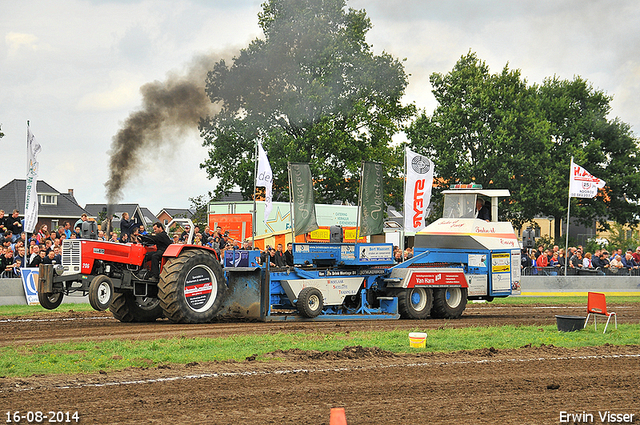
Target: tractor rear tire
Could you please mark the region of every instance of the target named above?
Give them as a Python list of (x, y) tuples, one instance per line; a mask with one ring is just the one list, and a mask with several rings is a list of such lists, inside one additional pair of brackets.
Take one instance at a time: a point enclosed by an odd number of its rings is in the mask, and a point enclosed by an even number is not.
[(441, 319), (455, 319), (461, 316), (466, 307), (468, 290), (467, 288), (452, 287), (450, 288), (446, 288), (434, 289), (434, 294), (433, 307), (431, 310), (431, 317)]
[(157, 298), (135, 297), (132, 292), (126, 292), (124, 293), (114, 293), (109, 309), (114, 317), (121, 322), (152, 322), (162, 317), (163, 311)]
[(94, 277), (89, 286), (88, 298), (90, 304), (96, 311), (104, 311), (108, 309), (114, 295), (113, 283), (109, 277), (105, 275), (101, 275)]
[(312, 287), (306, 287), (301, 290), (298, 296), (296, 306), (301, 315), (308, 318), (312, 318), (317, 317), (321, 313), (324, 306), (324, 301), (322, 293), (319, 289)]
[(431, 289), (420, 287), (413, 288), (408, 288), (397, 293), (398, 299), (398, 307), (401, 317), (405, 319), (424, 319), (428, 317), (432, 309), (433, 301), (433, 294)]
[(218, 311), (226, 288), (225, 280), (221, 265), (212, 253), (202, 249), (183, 250), (179, 256), (168, 260), (163, 268), (158, 285), (158, 295), (164, 314), (172, 323), (205, 323), (211, 321)]
[(40, 303), (43, 308), (51, 310), (55, 309), (62, 303), (64, 296), (63, 292), (51, 293), (44, 293), (38, 292), (38, 298)]

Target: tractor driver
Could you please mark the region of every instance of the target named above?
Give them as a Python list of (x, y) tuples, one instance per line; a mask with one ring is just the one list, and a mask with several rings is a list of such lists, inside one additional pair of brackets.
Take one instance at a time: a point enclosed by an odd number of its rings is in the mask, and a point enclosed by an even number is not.
[(151, 243), (155, 244), (157, 249), (155, 252), (149, 252), (145, 254), (144, 262), (151, 261), (151, 276), (159, 279), (160, 269), (160, 262), (163, 254), (167, 248), (172, 242), (165, 231), (163, 224), (159, 222), (155, 222), (153, 225), (153, 235), (145, 235), (145, 238)]

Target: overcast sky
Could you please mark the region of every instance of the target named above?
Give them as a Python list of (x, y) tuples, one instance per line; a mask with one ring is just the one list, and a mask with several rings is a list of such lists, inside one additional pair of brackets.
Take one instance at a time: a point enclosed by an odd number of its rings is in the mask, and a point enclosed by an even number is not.
[[(249, 0), (134, 1), (26, 0), (4, 1), (0, 18), (0, 121), (5, 137), (0, 140), (2, 159), (0, 187), (15, 178), (26, 178), (26, 122), (30, 119), (32, 132), (41, 145), (39, 177), (63, 193), (72, 188), (80, 205), (106, 202), (104, 182), (109, 178), (108, 165), (111, 142), (127, 117), (141, 107), (140, 87), (149, 82), (166, 80), (170, 72), (181, 74), (198, 55), (229, 56), (261, 35), (256, 21), (261, 1)], [(614, 98), (612, 115), (631, 125), (635, 133), (640, 134), (640, 1), (539, 0), (487, 1), (474, 0), (350, 0), (347, 6), (366, 10), (374, 26), (366, 38), (377, 54), (385, 51), (403, 60), (410, 77), (406, 100), (431, 113), (436, 105), (428, 79), (432, 72), (448, 73), (459, 58), (470, 50), (487, 62), (492, 73), (498, 72), (508, 63), (511, 69), (520, 69), (530, 85), (554, 75), (567, 80), (579, 75)], [(188, 198), (204, 194), (215, 186), (198, 166), (207, 153), (195, 129), (171, 135), (171, 149), (149, 150), (132, 158), (140, 172), (125, 185), (122, 202), (137, 203), (157, 214), (164, 207), (190, 207)]]

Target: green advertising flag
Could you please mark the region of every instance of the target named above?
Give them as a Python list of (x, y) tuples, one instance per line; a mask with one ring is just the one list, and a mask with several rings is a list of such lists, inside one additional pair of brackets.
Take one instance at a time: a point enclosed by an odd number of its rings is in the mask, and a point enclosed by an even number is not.
[(289, 172), (292, 197), (293, 224), (295, 236), (311, 232), (319, 228), (316, 217), (313, 187), (309, 163), (289, 163)]
[(369, 162), (363, 162), (362, 171), (361, 191), (360, 226), (360, 236), (365, 236), (379, 234), (383, 233), (384, 213), (383, 186), (383, 167), (381, 163)]

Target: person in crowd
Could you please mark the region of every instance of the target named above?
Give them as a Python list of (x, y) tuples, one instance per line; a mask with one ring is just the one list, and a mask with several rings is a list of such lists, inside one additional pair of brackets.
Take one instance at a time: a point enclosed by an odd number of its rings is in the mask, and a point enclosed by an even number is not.
[(76, 226), (74, 229), (74, 232), (72, 232), (72, 235), (75, 234), (75, 237), (79, 239), (80, 238), (82, 237), (82, 231), (80, 226)]
[(64, 231), (66, 239), (70, 239), (71, 237), (72, 229), (71, 231), (71, 226), (69, 222), (65, 222), (64, 225)]
[(88, 219), (88, 217), (86, 213), (83, 213), (80, 218), (75, 222), (74, 227), (75, 228), (79, 227), (82, 228), (82, 223), (87, 221)]
[(25, 249), (24, 245), (17, 247), (15, 257), (16, 263), (19, 259), (21, 264), (27, 264), (25, 256)]
[(38, 245), (35, 244), (30, 246), (30, 252), (27, 260), (25, 264), (29, 265), (29, 263), (30, 265), (35, 258), (35, 257), (39, 256), (39, 253), (40, 249)]
[(275, 254), (275, 261), (276, 267), (285, 267), (286, 263), (284, 257), (283, 247), (282, 243), (277, 245), (277, 250)]
[(543, 254), (544, 250), (544, 248), (542, 245), (538, 247), (537, 251), (534, 252), (535, 256), (536, 260), (537, 260), (539, 256)]
[(404, 252), (404, 254), (405, 260), (409, 259), (413, 257), (413, 248), (411, 247), (407, 247)]
[(36, 237), (36, 239), (39, 245), (43, 244), (46, 239), (49, 238), (48, 226), (45, 224), (43, 224), (38, 231)]
[(45, 257), (42, 261), (42, 264), (56, 264), (55, 259), (55, 255), (53, 250), (52, 250), (48, 252)]
[(242, 245), (241, 249), (244, 250), (252, 250), (252, 241), (249, 239), (244, 239)]
[(121, 217), (120, 224), (121, 234), (124, 233), (130, 234), (133, 228), (135, 227), (139, 227), (141, 223), (137, 223), (134, 219), (130, 219), (129, 214), (130, 213), (124, 212)]
[(285, 261), (285, 265), (288, 266), (293, 267), (294, 265), (293, 247), (291, 242), (287, 243), (287, 248), (285, 252), (284, 251)]
[(172, 237), (172, 243), (175, 244), (180, 244), (180, 234), (176, 233), (174, 233)]
[(616, 254), (614, 258), (610, 261), (610, 268), (611, 272), (615, 273), (619, 273), (621, 269), (625, 268), (621, 260), (621, 256), (617, 254)]
[(111, 235), (110, 239), (108, 240), (111, 242), (118, 242), (118, 236), (116, 232), (112, 232)]
[(188, 237), (190, 232), (190, 225), (186, 224), (188, 225), (185, 225), (184, 229), (180, 235), (179, 239), (181, 243), (186, 243)]
[(598, 269), (601, 268), (602, 264), (600, 259), (602, 251), (603, 250), (598, 249), (596, 250), (595, 250), (593, 255), (591, 258), (591, 262), (594, 269)]
[(138, 227), (134, 227), (131, 232), (129, 236), (129, 242), (136, 244), (142, 243), (141, 242), (139, 233), (139, 229)]
[(5, 215), (5, 211), (1, 209), (0, 210), (0, 234), (4, 234), (8, 229), (7, 226), (9, 217)]
[(536, 265), (538, 269), (544, 268), (548, 266), (548, 258), (546, 254), (547, 253), (543, 251), (543, 252), (539, 254), (536, 260)]
[(61, 249), (59, 246), (55, 246), (53, 249), (54, 255), (54, 259), (57, 265), (58, 264), (62, 264), (61, 253)]
[(144, 236), (157, 247), (155, 252), (148, 252), (145, 256), (144, 263), (151, 262), (151, 276), (157, 279), (159, 278), (160, 270), (160, 262), (165, 251), (172, 242), (165, 231), (161, 222), (155, 222), (152, 227), (153, 229), (153, 235)]
[(105, 241), (106, 241), (106, 239), (105, 234), (103, 230), (98, 230), (98, 240)]
[(620, 256), (621, 260), (624, 256), (624, 255), (621, 248), (616, 249), (618, 250), (612, 250), (611, 257), (610, 256), (610, 261), (615, 258), (616, 254), (618, 256)]
[(19, 236), (23, 231), (23, 225), (21, 220), (19, 217), (19, 213), (17, 209), (14, 209), (12, 214), (8, 222), (7, 229), (12, 231), (12, 242), (15, 242), (19, 237)]
[(270, 247), (271, 246), (267, 245), (264, 251), (261, 252), (260, 257), (260, 264), (263, 265), (267, 264), (267, 262), (270, 258)]
[(558, 252), (553, 252), (550, 260), (549, 261), (548, 265), (554, 267), (559, 267), (558, 254), (559, 256)]
[(269, 263), (270, 267), (275, 267), (277, 266), (276, 259), (276, 249), (274, 248), (270, 248), (269, 251)]
[(33, 268), (38, 268), (40, 264), (44, 262), (45, 256), (45, 251), (43, 250), (38, 250), (38, 253), (29, 264), (28, 267)]
[(0, 256), (0, 274), (4, 277), (17, 277), (16, 268), (21, 267), (16, 262), (14, 257), (14, 253), (11, 249), (7, 249), (4, 255)]
[(630, 250), (626, 252), (624, 258), (623, 256), (621, 260), (622, 262), (624, 267), (631, 271), (632, 270), (638, 269), (638, 264), (636, 264), (633, 258), (633, 255), (631, 250)]
[(121, 233), (119, 241), (121, 243), (128, 243), (129, 241), (129, 233), (124, 232), (122, 233)]
[(609, 269), (610, 267), (609, 253), (605, 250), (604, 249), (601, 253), (600, 258), (600, 267), (603, 269)]
[(582, 252), (580, 250), (576, 249), (575, 253), (570, 259), (569, 267), (571, 268), (578, 269), (582, 268), (583, 264)]
[(139, 229), (139, 234), (142, 235), (146, 235), (149, 233), (146, 230), (145, 226), (142, 224), (140, 224)]
[(562, 268), (564, 268), (566, 263), (565, 249), (559, 249), (558, 254), (558, 266)]
[(593, 267), (591, 257), (592, 259), (592, 255), (590, 252), (586, 252), (584, 257), (582, 267), (583, 265), (583, 269), (587, 269), (591, 270), (595, 267)]

